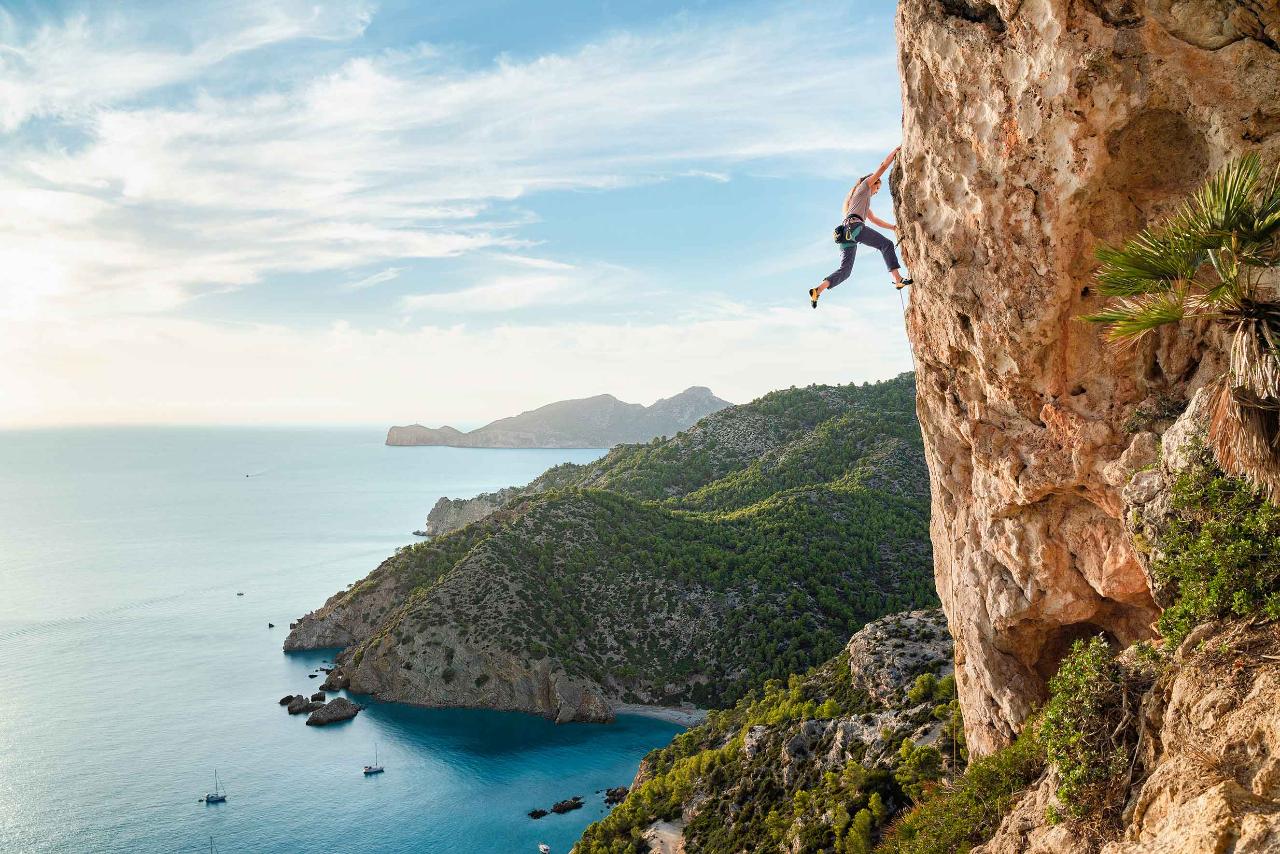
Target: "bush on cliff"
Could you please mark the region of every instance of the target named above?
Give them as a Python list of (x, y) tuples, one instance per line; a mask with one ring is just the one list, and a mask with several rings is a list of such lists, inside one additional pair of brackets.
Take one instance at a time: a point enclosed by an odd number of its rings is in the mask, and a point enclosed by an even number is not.
[(1051, 698), (1044, 708), (1038, 727), (1048, 761), (1054, 768), (1058, 782), (1057, 795), (1070, 817), (1106, 817), (1117, 808), (1129, 781), (1127, 774), (1137, 732), (1127, 723), (1136, 720), (1136, 704), (1132, 708), (1126, 686), (1126, 676), (1113, 651), (1103, 638), (1095, 637), (1088, 641), (1078, 640), (1050, 683)]
[(1032, 726), (1028, 726), (1012, 745), (994, 754), (972, 761), (962, 776), (949, 786), (936, 788), (924, 801), (889, 828), (875, 850), (877, 854), (954, 854), (964, 852), (990, 838), (1022, 792), (1040, 777), (1044, 769), (1044, 751)]
[(1173, 490), (1174, 518), (1160, 537), (1161, 556), (1152, 567), (1158, 580), (1173, 590), (1174, 602), (1162, 615), (1159, 628), (1170, 644), (1177, 645), (1195, 625), (1215, 619), (1258, 615), (1280, 620), (1280, 509), (1243, 481), (1222, 475), (1206, 465), (1196, 465), (1178, 477)]

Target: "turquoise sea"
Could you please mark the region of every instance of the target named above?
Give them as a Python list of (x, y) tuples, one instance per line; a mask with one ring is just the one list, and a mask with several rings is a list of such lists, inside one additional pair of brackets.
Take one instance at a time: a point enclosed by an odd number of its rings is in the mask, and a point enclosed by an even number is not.
[[(0, 852), (203, 852), (213, 843), (219, 852), (534, 852), (542, 840), (562, 854), (604, 809), (598, 789), (628, 783), (645, 751), (667, 743), (679, 728), (656, 720), (626, 716), (613, 725), (555, 725), (531, 716), (483, 711), (418, 709), (375, 702), (350, 723), (312, 729), (277, 705), (280, 696), (319, 686), (309, 675), (332, 653), (282, 654), (288, 623), (369, 570), (411, 536), (439, 495), (464, 496), (529, 479), (554, 463), (595, 459), (601, 451), (528, 451), (385, 447), (378, 429), (84, 428), (0, 433)], [(573, 795), (584, 795), (587, 808), (534, 822), (524, 813)], [(225, 804), (200, 804), (216, 769), (229, 795)], [(366, 779), (361, 772), (376, 746), (387, 773)]]

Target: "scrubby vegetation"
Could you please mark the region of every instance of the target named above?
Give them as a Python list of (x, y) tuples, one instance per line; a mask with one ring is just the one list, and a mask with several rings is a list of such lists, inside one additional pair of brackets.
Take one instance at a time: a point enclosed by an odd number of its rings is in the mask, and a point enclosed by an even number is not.
[(1206, 464), (1198, 464), (1179, 476), (1173, 488), (1174, 517), (1160, 536), (1161, 556), (1152, 567), (1159, 582), (1173, 591), (1174, 600), (1161, 617), (1160, 630), (1170, 643), (1177, 645), (1196, 624), (1215, 619), (1258, 615), (1280, 620), (1280, 509), (1243, 481), (1220, 474)]
[(1114, 651), (1102, 637), (1077, 641), (1050, 683), (1051, 696), (1036, 725), (1048, 762), (1053, 766), (1057, 783), (1057, 796), (1068, 816), (1104, 826), (1117, 816), (1130, 782), (1130, 771), (1137, 740), (1138, 703), (1151, 682), (1120, 663)]
[[(910, 676), (889, 705), (876, 700), (852, 678), (849, 654), (843, 653), (803, 676), (771, 681), (730, 709), (713, 713), (707, 723), (676, 738), (669, 747), (650, 753), (642, 766), (643, 783), (608, 817), (587, 830), (576, 851), (580, 854), (618, 854), (646, 851), (638, 839), (654, 821), (678, 819), (688, 805), (697, 803), (697, 814), (684, 829), (688, 850), (701, 852), (784, 851), (870, 852), (881, 828), (965, 760), (953, 678), (935, 673), (949, 659), (950, 643), (942, 643), (942, 654), (920, 660), (924, 671)], [(902, 644), (936, 640), (933, 634), (914, 636), (907, 624), (900, 624)], [(910, 734), (921, 731), (934, 733), (932, 744), (916, 744)]]
[[(877, 385), (795, 388), (713, 414), (677, 437), (616, 449), (594, 464), (553, 468), (527, 488), (508, 492), (498, 513), (459, 530), (403, 550), (378, 571), (392, 574), (404, 600), (369, 622), (377, 627), (351, 653), (363, 663), (371, 651), (397, 659), (390, 666), (424, 675), (451, 666), (456, 645), (530, 662), (547, 660), (574, 679), (595, 682), (620, 701), (729, 707), (768, 678), (784, 679), (834, 655), (857, 628), (882, 614), (935, 605), (928, 527), (927, 475), (914, 405), (914, 380), (906, 375)], [(360, 595), (374, 586), (367, 581), (348, 594), (348, 610), (368, 613)]]
[(994, 754), (970, 762), (964, 774), (947, 786), (935, 788), (930, 796), (891, 827), (875, 850), (876, 854), (961, 854), (990, 838), (1022, 792), (1042, 775), (1045, 765), (1044, 752), (1033, 726), (1028, 726), (1012, 745)]
[(1147, 228), (1120, 247), (1100, 247), (1097, 279), (1100, 293), (1110, 298), (1107, 308), (1086, 318), (1104, 325), (1111, 341), (1133, 342), (1162, 327), (1187, 322), (1218, 324), (1230, 338), (1225, 369), (1212, 385), (1215, 400), (1207, 439), (1219, 467), (1233, 475), (1243, 477), (1266, 492), (1273, 501), (1280, 501), (1280, 384), (1280, 306), (1274, 290), (1274, 270), (1280, 267), (1280, 168), (1264, 171), (1258, 154), (1248, 154), (1223, 166), (1171, 215)]

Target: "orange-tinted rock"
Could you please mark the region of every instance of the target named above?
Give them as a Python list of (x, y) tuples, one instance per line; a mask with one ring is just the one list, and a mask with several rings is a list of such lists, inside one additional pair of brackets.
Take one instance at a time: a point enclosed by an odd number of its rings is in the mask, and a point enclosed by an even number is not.
[(1122, 522), (1125, 487), (1134, 471), (1149, 462), (1161, 424), (1134, 424), (1135, 413), (1184, 400), (1213, 373), (1217, 349), (1205, 331), (1185, 327), (1129, 352), (1114, 352), (1078, 316), (1101, 307), (1091, 282), (1094, 247), (1101, 241), (1118, 242), (1164, 212), (1227, 160), (1248, 149), (1274, 160), (1280, 150), (1280, 58), (1265, 5), (1235, 0), (995, 0), (902, 0), (897, 16), (905, 117), (903, 148), (893, 183), (902, 244), (916, 282), (907, 321), (918, 365), (918, 406), (929, 456), (933, 494), (932, 529), (938, 586), (956, 643), (957, 677), (971, 747), (983, 754), (1006, 742), (1044, 695), (1046, 680), (1075, 638), (1102, 632), (1125, 644), (1150, 635), (1158, 610)]

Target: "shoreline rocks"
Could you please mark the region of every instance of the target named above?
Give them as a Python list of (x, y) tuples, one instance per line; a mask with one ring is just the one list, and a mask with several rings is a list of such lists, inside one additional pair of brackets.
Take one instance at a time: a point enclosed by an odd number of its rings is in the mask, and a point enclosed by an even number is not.
[(324, 726), (352, 719), (365, 707), (352, 702), (344, 697), (338, 697), (327, 703), (323, 704), (310, 715), (305, 723), (309, 726)]
[(298, 694), (290, 702), (287, 707), (288, 714), (292, 715), (305, 714), (310, 714), (320, 709), (325, 703), (311, 700), (304, 694)]

